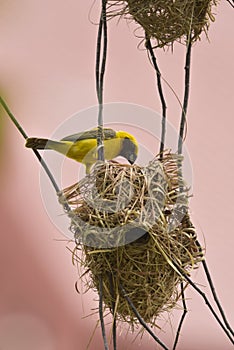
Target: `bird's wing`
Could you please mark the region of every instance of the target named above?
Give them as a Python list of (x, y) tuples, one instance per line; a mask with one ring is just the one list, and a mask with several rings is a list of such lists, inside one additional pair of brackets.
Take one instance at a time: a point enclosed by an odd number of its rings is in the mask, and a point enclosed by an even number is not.
[[(98, 130), (97, 128), (89, 130), (64, 137), (61, 141), (68, 141), (75, 142), (79, 140), (96, 139), (97, 139), (98, 134)], [(116, 131), (110, 128), (104, 128), (103, 131), (104, 135), (104, 139), (111, 139), (115, 137), (116, 137)]]

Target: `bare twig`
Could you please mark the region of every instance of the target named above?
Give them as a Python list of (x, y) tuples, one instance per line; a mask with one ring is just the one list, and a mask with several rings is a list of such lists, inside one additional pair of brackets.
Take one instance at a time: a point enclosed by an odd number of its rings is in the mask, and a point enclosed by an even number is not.
[(182, 154), (182, 149), (184, 138), (184, 132), (186, 123), (186, 119), (189, 96), (190, 82), (191, 61), (191, 53), (192, 45), (191, 34), (188, 38), (187, 44), (187, 48), (185, 66), (185, 85), (184, 96), (182, 112), (181, 116), (180, 127), (178, 143), (178, 154)]
[(104, 348), (105, 350), (109, 350), (106, 334), (105, 329), (104, 319), (103, 314), (103, 284), (102, 275), (100, 275), (99, 278), (99, 316), (101, 325), (103, 341), (104, 343)]
[(203, 260), (202, 263), (207, 279), (212, 293), (213, 297), (218, 308), (225, 324), (228, 329), (233, 336), (234, 336), (234, 334), (233, 330), (228, 322), (226, 317), (224, 313), (224, 311), (221, 305), (216, 292), (215, 289), (207, 264), (205, 260)]
[[(114, 350), (118, 349), (117, 348), (116, 330), (117, 325), (116, 324), (116, 319), (115, 310), (116, 304), (113, 300), (111, 308), (111, 312), (113, 316), (112, 334), (113, 342), (113, 346)], [(110, 288), (110, 292), (113, 299), (114, 300), (115, 300), (115, 295), (114, 291), (113, 278), (111, 272), (109, 275)]]
[[(102, 6), (99, 24), (98, 35), (97, 39), (96, 60), (96, 88), (98, 101), (99, 105), (98, 118), (98, 133), (97, 140), (98, 160), (104, 161), (104, 156), (103, 133), (103, 91), (105, 68), (106, 64), (107, 50), (107, 31), (106, 8), (106, 0), (102, 0)], [(99, 316), (101, 324), (102, 334), (104, 345), (105, 350), (108, 350), (108, 346), (105, 329), (105, 325), (103, 317), (103, 284), (102, 277), (100, 274), (99, 283)], [(116, 323), (114, 318), (113, 331), (113, 341), (116, 347)], [(101, 66), (100, 68), (101, 54), (101, 47), (102, 49), (102, 59)]]
[(135, 315), (139, 322), (144, 328), (152, 337), (163, 349), (168, 350), (169, 350), (167, 346), (160, 340), (148, 326), (144, 321), (140, 315), (136, 308), (127, 294), (125, 290), (121, 284), (120, 287), (124, 298), (126, 299), (128, 303)]
[(184, 289), (184, 285), (182, 281), (181, 284), (181, 294), (183, 307), (183, 311), (178, 327), (176, 334), (176, 338), (175, 338), (173, 346), (173, 350), (175, 350), (178, 343), (179, 338), (181, 329), (186, 315), (188, 311), (187, 308), (185, 298)]
[[(98, 33), (97, 41), (96, 60), (96, 86), (97, 96), (99, 104), (98, 121), (98, 135), (97, 139), (98, 153), (98, 160), (104, 160), (103, 132), (103, 92), (104, 78), (106, 62), (107, 52), (107, 31), (106, 8), (106, 0), (102, 0), (102, 9), (100, 17)], [(103, 45), (102, 52), (102, 59), (101, 66), (100, 68), (101, 54), (101, 48)]]
[(219, 317), (213, 308), (205, 293), (192, 281), (177, 263), (173, 260), (173, 264), (183, 277), (202, 297), (216, 320), (224, 331), (227, 336), (232, 343), (233, 344), (234, 344), (234, 340), (232, 336), (230, 334), (228, 330), (220, 319)]
[(161, 73), (158, 66), (156, 56), (154, 52), (153, 48), (151, 44), (151, 40), (146, 36), (146, 42), (145, 44), (148, 51), (149, 51), (152, 63), (156, 72), (157, 80), (157, 86), (162, 108), (162, 118), (161, 127), (162, 127), (161, 131), (160, 150), (160, 156), (162, 159), (164, 148), (165, 143), (166, 127), (166, 111), (167, 107), (163, 92), (161, 77)]
[[(22, 135), (24, 138), (25, 140), (26, 138), (27, 140), (28, 136), (22, 127), (12, 113), (6, 103), (3, 99), (4, 98), (0, 97), (0, 103), (12, 121), (18, 130)], [(42, 158), (40, 154), (37, 150), (33, 149), (32, 150), (38, 159), (44, 169), (50, 180), (57, 194), (60, 190), (53, 176), (44, 160)], [(70, 209), (68, 205), (65, 205), (65, 209), (67, 210), (71, 210)]]
[(230, 7), (234, 8), (234, 0), (227, 0), (227, 2), (232, 6)]

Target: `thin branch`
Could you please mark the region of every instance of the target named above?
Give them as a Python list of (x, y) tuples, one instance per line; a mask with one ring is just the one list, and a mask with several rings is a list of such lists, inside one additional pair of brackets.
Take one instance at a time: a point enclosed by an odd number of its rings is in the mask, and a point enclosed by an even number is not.
[(162, 127), (161, 131), (160, 150), (160, 158), (164, 157), (163, 156), (164, 147), (165, 143), (166, 127), (166, 111), (167, 107), (163, 92), (161, 77), (161, 73), (158, 66), (156, 56), (153, 49), (151, 44), (151, 40), (146, 36), (146, 44), (145, 42), (146, 47), (150, 54), (152, 63), (156, 72), (157, 79), (157, 83), (158, 91), (161, 103), (162, 111), (162, 118), (161, 127)]
[(106, 65), (107, 51), (107, 29), (106, 10), (106, 0), (102, 0), (102, 14), (101, 18), (103, 30), (103, 52), (101, 69), (100, 76), (100, 89), (99, 94), (100, 92), (99, 99), (99, 103), (102, 104), (103, 104), (103, 93), (104, 77)]
[(224, 313), (224, 311), (220, 303), (217, 295), (215, 289), (207, 264), (205, 260), (203, 260), (202, 263), (207, 279), (212, 293), (213, 297), (218, 308), (225, 324), (228, 329), (233, 336), (234, 336), (234, 334), (233, 330), (228, 322), (226, 317)]
[(190, 84), (190, 80), (191, 60), (191, 53), (192, 45), (191, 34), (188, 38), (187, 44), (187, 48), (185, 64), (185, 85), (184, 96), (182, 112), (181, 116), (180, 129), (178, 143), (178, 154), (182, 154), (182, 149), (184, 138), (184, 133), (185, 129), (186, 121), (187, 110), (189, 97)]
[[(228, 329), (233, 336), (234, 336), (234, 334), (233, 330), (228, 322), (223, 309), (219, 300), (217, 294), (215, 290), (214, 284), (211, 277), (208, 266), (205, 259), (202, 261), (203, 268), (208, 281), (209, 286), (213, 296), (215, 302), (219, 310), (225, 324)], [(197, 240), (197, 244), (200, 250), (202, 250), (202, 248), (199, 242)]]
[[(96, 58), (96, 88), (98, 101), (99, 105), (98, 120), (98, 135), (97, 139), (98, 153), (98, 160), (104, 160), (103, 132), (103, 93), (104, 77), (106, 64), (107, 50), (107, 31), (106, 8), (106, 0), (102, 0), (102, 9), (100, 17), (98, 33), (97, 41)], [(100, 68), (101, 54), (101, 47), (102, 49), (102, 59), (101, 66)]]
[(123, 296), (127, 301), (132, 310), (139, 322), (144, 328), (152, 337), (163, 349), (168, 350), (169, 350), (167, 346), (158, 338), (144, 321), (134, 305), (131, 300), (128, 296), (124, 288), (123, 288), (121, 284), (120, 286), (122, 293)]
[[(22, 135), (26, 140), (28, 138), (28, 136), (24, 130), (14, 116), (5, 102), (1, 96), (0, 98), (0, 102), (2, 106), (14, 124), (18, 130)], [(40, 154), (37, 150), (32, 149), (34, 153), (38, 159), (44, 169), (50, 180), (57, 194), (60, 190), (53, 176), (44, 160), (42, 158)], [(65, 208), (66, 210), (70, 210), (70, 208), (69, 206), (65, 204)]]
[(180, 320), (176, 334), (176, 337), (173, 346), (173, 350), (175, 350), (178, 343), (179, 338), (182, 326), (186, 315), (188, 311), (187, 308), (185, 299), (184, 288), (183, 282), (181, 282), (181, 292), (183, 308), (183, 312)]
[[(99, 106), (98, 117), (98, 131), (97, 140), (98, 160), (104, 161), (104, 156), (103, 133), (103, 90), (105, 69), (106, 65), (107, 49), (107, 32), (106, 9), (106, 0), (102, 0), (102, 6), (99, 24), (97, 41), (96, 56), (96, 89)], [(99, 281), (99, 316), (101, 324), (102, 334), (104, 345), (105, 350), (109, 350), (106, 336), (105, 327), (103, 316), (103, 285), (102, 276), (100, 276)], [(113, 341), (116, 345), (116, 324), (114, 319), (113, 330)], [(101, 54), (101, 48), (102, 50), (102, 59), (101, 66), (100, 68)]]
[(230, 7), (234, 8), (234, 0), (227, 0), (227, 2), (232, 6)]
[(117, 348), (117, 338), (116, 329), (117, 325), (116, 324), (116, 320), (115, 309), (116, 305), (115, 300), (114, 302), (116, 295), (115, 297), (114, 289), (113, 278), (111, 273), (109, 273), (110, 292), (111, 294), (112, 299), (113, 299), (111, 307), (111, 312), (113, 316), (112, 336), (113, 340), (113, 349), (116, 350)]
[(191, 286), (201, 295), (216, 320), (224, 331), (231, 342), (234, 344), (234, 340), (229, 333), (227, 329), (220, 319), (219, 317), (213, 308), (211, 304), (203, 291), (198, 287), (196, 285), (187, 275), (178, 264), (174, 261), (173, 260), (173, 264), (180, 273), (184, 278), (184, 279), (188, 281)]
[(26, 133), (19, 123), (18, 122), (10, 110), (3, 98), (0, 95), (0, 102), (2, 106), (3, 107), (10, 118), (15, 125), (18, 130), (26, 140), (28, 137)]
[(103, 341), (104, 343), (104, 348), (105, 350), (109, 350), (106, 334), (105, 329), (104, 319), (103, 314), (103, 282), (102, 277), (100, 274), (99, 281), (99, 316), (101, 325)]

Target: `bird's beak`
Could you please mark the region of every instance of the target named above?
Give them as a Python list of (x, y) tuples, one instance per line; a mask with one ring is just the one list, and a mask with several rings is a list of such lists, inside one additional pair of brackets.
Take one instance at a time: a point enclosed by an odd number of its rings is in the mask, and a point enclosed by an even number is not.
[(137, 156), (136, 155), (132, 153), (129, 157), (128, 160), (131, 165), (133, 165), (135, 163)]

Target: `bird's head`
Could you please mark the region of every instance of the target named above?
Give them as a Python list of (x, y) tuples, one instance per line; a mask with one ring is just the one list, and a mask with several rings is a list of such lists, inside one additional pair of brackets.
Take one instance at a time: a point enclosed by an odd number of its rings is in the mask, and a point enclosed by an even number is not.
[(138, 145), (137, 141), (134, 136), (126, 132), (122, 131), (119, 131), (115, 133), (118, 138), (121, 138), (121, 141), (122, 147), (119, 155), (123, 157), (128, 160), (129, 163), (132, 164), (135, 162), (138, 154)]

